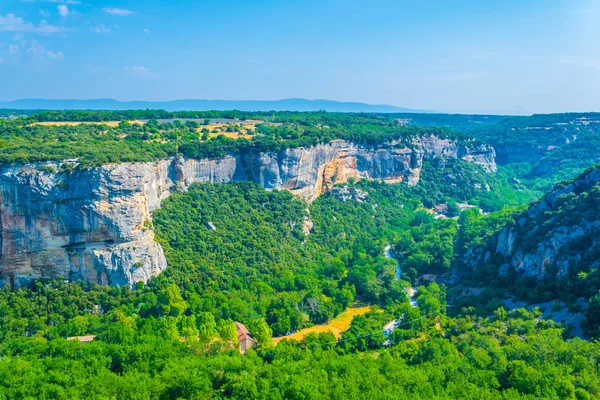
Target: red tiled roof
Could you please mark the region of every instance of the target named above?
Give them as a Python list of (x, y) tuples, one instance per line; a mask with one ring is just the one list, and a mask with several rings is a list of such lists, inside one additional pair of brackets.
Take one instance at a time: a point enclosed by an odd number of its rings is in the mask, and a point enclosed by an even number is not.
[(236, 325), (238, 338), (238, 342), (241, 342), (248, 339), (253, 340), (254, 340), (245, 326), (239, 322), (235, 322)]

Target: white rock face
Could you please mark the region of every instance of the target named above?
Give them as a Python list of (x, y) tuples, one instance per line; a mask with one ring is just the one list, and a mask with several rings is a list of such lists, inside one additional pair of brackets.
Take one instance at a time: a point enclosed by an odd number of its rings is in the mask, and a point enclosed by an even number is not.
[(64, 277), (71, 280), (80, 279), (107, 285), (128, 285), (147, 280), (163, 271), (167, 265), (162, 248), (155, 241), (151, 227), (152, 213), (172, 191), (186, 188), (194, 182), (213, 182), (252, 181), (268, 189), (287, 189), (309, 201), (337, 183), (346, 182), (350, 177), (388, 180), (394, 182), (404, 181), (416, 185), (423, 160), (439, 157), (459, 158), (482, 165), (489, 171), (495, 170), (493, 149), (484, 145), (467, 150), (465, 146), (431, 136), (416, 139), (412, 150), (395, 143), (379, 146), (365, 146), (339, 140), (309, 148), (286, 149), (271, 153), (248, 152), (214, 160), (168, 159), (155, 162), (105, 165), (71, 173), (59, 172), (61, 164), (56, 162), (0, 167), (0, 283), (23, 284), (32, 279), (51, 277)]
[(504, 256), (507, 257), (513, 253), (514, 249), (514, 244), (516, 237), (516, 235), (513, 229), (509, 227), (505, 227), (501, 232), (498, 238), (498, 244), (497, 242), (496, 252), (500, 253)]
[[(517, 223), (507, 226), (497, 235), (491, 239), (490, 248), (495, 249), (496, 256), (502, 256), (498, 273), (505, 275), (514, 270), (524, 276), (541, 279), (548, 278), (561, 278), (568, 274), (570, 266), (581, 262), (582, 256), (592, 248), (582, 248), (579, 252), (567, 251), (569, 246), (586, 236), (590, 236), (600, 228), (600, 220), (574, 220), (571, 226), (552, 226), (534, 246), (523, 246), (523, 241), (543, 228), (535, 222), (537, 217), (548, 211), (555, 211), (560, 209), (562, 203), (560, 197), (566, 194), (579, 192), (584, 188), (588, 189), (600, 181), (600, 169), (596, 169), (566, 185), (558, 186), (540, 201), (529, 208), (526, 213)], [(476, 247), (468, 249), (463, 258), (463, 264), (470, 268), (477, 268), (488, 261), (490, 256), (484, 256), (485, 247)]]
[[(154, 242), (154, 236), (150, 228), (151, 214), (169, 194), (173, 183), (169, 177), (172, 162), (168, 159), (154, 163), (128, 163), (98, 167), (69, 174), (41, 172), (39, 164), (1, 168), (0, 173), (0, 193), (1, 239), (0, 276), (17, 284), (32, 278), (63, 276), (69, 279), (82, 279), (105, 284), (120, 285), (133, 283), (140, 280), (145, 281), (166, 268), (166, 261), (161, 247)], [(47, 163), (43, 167), (51, 166), (58, 170), (58, 163)]]

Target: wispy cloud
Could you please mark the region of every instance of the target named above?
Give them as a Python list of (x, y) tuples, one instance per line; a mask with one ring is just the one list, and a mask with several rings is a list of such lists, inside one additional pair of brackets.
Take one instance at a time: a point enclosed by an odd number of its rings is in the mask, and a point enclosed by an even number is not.
[(111, 32), (111, 29), (104, 26), (105, 25), (100, 25), (98, 26), (90, 27), (90, 31), (94, 32), (95, 33), (101, 33), (106, 34)]
[(47, 10), (43, 9), (39, 9), (39, 14), (43, 17), (48, 18), (50, 16), (50, 12)]
[(61, 4), (57, 6), (57, 8), (58, 12), (61, 17), (67, 17), (69, 14), (69, 9), (67, 5)]
[(108, 14), (120, 16), (127, 16), (133, 14), (133, 11), (127, 9), (115, 8), (103, 8), (103, 11)]
[(30, 32), (46, 34), (58, 33), (67, 31), (65, 27), (48, 24), (46, 20), (42, 20), (38, 26), (34, 25), (33, 23), (27, 22), (23, 19), (12, 14), (6, 14), (6, 16), (0, 15), (0, 31), (17, 32)]
[(5, 43), (0, 43), (0, 64), (6, 64), (10, 63), (14, 64), (18, 64), (20, 59), (20, 52), (18, 44), (10, 44), (6, 45)]
[(577, 66), (588, 67), (600, 67), (600, 59), (596, 59), (587, 57), (575, 56), (560, 56), (556, 58), (557, 62), (564, 64), (572, 64)]
[(434, 78), (441, 81), (453, 82), (458, 81), (473, 80), (482, 78), (484, 75), (484, 71), (474, 71), (472, 72), (461, 72), (444, 75), (438, 76)]
[(51, 3), (59, 3), (63, 4), (76, 5), (81, 4), (81, 1), (75, 0), (45, 0)]
[(8, 46), (8, 56), (12, 63), (18, 63), (20, 58), (20, 53), (19, 46), (14, 44), (12, 44)]
[(55, 52), (51, 50), (47, 50), (44, 46), (35, 41), (31, 41), (30, 47), (27, 50), (27, 54), (31, 56), (34, 62), (40, 66), (46, 65), (48, 63), (52, 61), (62, 60), (64, 58), (64, 54), (61, 52)]
[(146, 28), (143, 30), (144, 33), (149, 34), (151, 32), (150, 29)]
[(127, 75), (128, 74), (140, 77), (146, 79), (155, 79), (159, 78), (159, 74), (152, 71), (148, 68), (143, 66), (133, 66), (131, 67), (125, 67), (124, 71)]
[(552, 62), (554, 63), (571, 65), (581, 67), (600, 67), (600, 58), (592, 58), (585, 56), (547, 56), (529, 55), (521, 56), (521, 60), (526, 61), (539, 61)]

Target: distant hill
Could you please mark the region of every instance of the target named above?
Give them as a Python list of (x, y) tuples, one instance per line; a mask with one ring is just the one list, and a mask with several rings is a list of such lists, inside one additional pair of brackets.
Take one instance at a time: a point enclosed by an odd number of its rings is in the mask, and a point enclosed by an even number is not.
[(0, 102), (0, 109), (43, 110), (117, 110), (140, 109), (163, 109), (169, 111), (195, 111), (218, 110), (263, 111), (314, 111), (325, 110), (331, 112), (361, 112), (386, 113), (427, 112), (423, 110), (415, 110), (383, 104), (376, 105), (354, 102), (343, 102), (319, 99), (315, 100), (293, 98), (287, 99), (267, 101), (255, 100), (213, 100), (193, 99), (166, 101), (137, 101), (123, 102), (112, 99), (67, 100), (33, 99), (24, 99), (7, 102)]

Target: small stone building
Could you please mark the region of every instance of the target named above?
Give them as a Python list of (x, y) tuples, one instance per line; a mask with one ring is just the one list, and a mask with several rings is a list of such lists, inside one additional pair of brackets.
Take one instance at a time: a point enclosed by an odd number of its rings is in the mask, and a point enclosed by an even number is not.
[(251, 348), (256, 348), (257, 342), (250, 334), (246, 327), (241, 323), (236, 321), (235, 324), (237, 329), (237, 333), (240, 353), (244, 354)]

